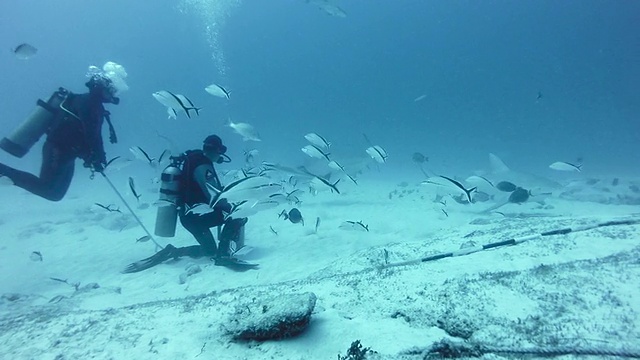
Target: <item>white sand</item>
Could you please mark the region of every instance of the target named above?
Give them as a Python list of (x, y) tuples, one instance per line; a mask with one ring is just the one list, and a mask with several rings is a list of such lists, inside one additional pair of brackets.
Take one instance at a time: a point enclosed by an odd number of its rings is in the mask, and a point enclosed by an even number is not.
[[(79, 169), (69, 194), (61, 203), (49, 203), (14, 187), (2, 187), (4, 205), (1, 210), (0, 289), (4, 296), (0, 304), (0, 357), (4, 359), (332, 359), (344, 354), (354, 339), (390, 360), (415, 347), (425, 348), (444, 338), (465, 337), (484, 345), (515, 348), (558, 345), (621, 348), (637, 344), (640, 337), (640, 306), (639, 225), (611, 227), (532, 240), (521, 244), (420, 264), (376, 270), (375, 266), (422, 258), (436, 253), (459, 250), (462, 243), (480, 245), (561, 228), (632, 217), (639, 212), (637, 205), (609, 205), (554, 196), (542, 204), (507, 205), (500, 210), (507, 216), (475, 214), (488, 204), (460, 205), (449, 199), (446, 209), (448, 218), (424, 187), (377, 181), (375, 175), (364, 175), (358, 187), (344, 186), (344, 194), (304, 195), (300, 209), (305, 219), (305, 227), (277, 218), (284, 206), (252, 216), (246, 229), (246, 244), (256, 248), (244, 258), (261, 264), (257, 270), (238, 272), (215, 266), (207, 259), (179, 259), (136, 274), (120, 274), (125, 265), (154, 253), (153, 243), (135, 243), (144, 233), (101, 177), (89, 182), (84, 171)], [(310, 326), (301, 336), (285, 340), (254, 343), (232, 342), (222, 328), (238, 300), (269, 294), (309, 292), (319, 297)], [(153, 231), (155, 208), (137, 209), (134, 197), (127, 195), (125, 174), (111, 176), (149, 230)], [(370, 232), (347, 231), (337, 228), (345, 219), (369, 224)], [(196, 244), (190, 234), (180, 227), (177, 236), (169, 241), (177, 247)], [(588, 188), (590, 196), (610, 194), (633, 183), (623, 179), (618, 188)], [(195, 263), (203, 270), (179, 284), (179, 275)], [(118, 206), (123, 213), (108, 213), (92, 204), (96, 202)], [(145, 189), (142, 202), (152, 202), (156, 195)], [(41, 252), (43, 262), (29, 259), (33, 251)], [(577, 195), (586, 192), (587, 185), (573, 185)], [(69, 284), (79, 283), (78, 289), (50, 278), (66, 279)], [(317, 234), (313, 230), (316, 216), (322, 219)], [(95, 282), (100, 288), (83, 288)], [(418, 354), (403, 357), (419, 360)], [(390, 191), (399, 190), (390, 200)]]

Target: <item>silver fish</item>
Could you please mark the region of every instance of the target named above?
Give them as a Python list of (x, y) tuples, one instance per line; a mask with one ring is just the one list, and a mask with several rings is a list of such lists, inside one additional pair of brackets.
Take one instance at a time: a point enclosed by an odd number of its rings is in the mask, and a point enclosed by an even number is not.
[(259, 152), (257, 149), (250, 149), (252, 150), (247, 150), (244, 152), (245, 158), (245, 162), (248, 163), (252, 162), (256, 155), (257, 156)]
[(185, 213), (186, 214), (202, 215), (210, 213), (214, 211), (212, 207), (211, 208), (208, 204), (202, 203), (197, 203), (190, 207), (188, 207)]
[(146, 242), (150, 240), (151, 238), (152, 237), (148, 235), (144, 235), (146, 236), (143, 236), (137, 239), (136, 242)]
[(377, 162), (380, 163), (385, 163), (388, 157), (387, 153), (383, 148), (378, 145), (374, 145), (366, 149), (366, 153), (373, 159)]
[(230, 127), (237, 133), (243, 137), (243, 141), (262, 141), (258, 133), (253, 126), (247, 123), (234, 123), (229, 119), (228, 127)]
[(282, 189), (280, 185), (272, 183), (271, 179), (264, 176), (250, 176), (235, 181), (227, 185), (220, 191), (207, 184), (210, 191), (212, 202), (209, 206), (213, 207), (223, 198), (232, 204), (246, 200), (258, 200), (266, 198), (270, 195), (278, 192)]
[(38, 261), (42, 262), (43, 261), (43, 257), (41, 253), (38, 251), (33, 251), (30, 255), (30, 259), (33, 261)]
[(581, 169), (582, 165), (576, 165), (571, 163), (559, 161), (552, 163), (549, 167), (549, 168), (560, 171), (568, 171), (581, 172)]
[(229, 91), (220, 85), (216, 84), (211, 84), (205, 88), (205, 91), (210, 94), (217, 97), (223, 98), (230, 99), (230, 91)]
[(185, 106), (189, 109), (191, 110), (191, 109), (195, 111), (196, 115), (199, 116), (199, 111), (203, 108), (197, 107), (195, 106), (191, 100), (184, 95), (180, 94), (175, 94), (175, 95), (181, 102)]
[[(198, 115), (200, 108), (196, 107), (191, 103), (189, 99), (182, 95), (177, 95), (168, 91), (162, 90), (152, 94), (153, 97), (159, 102), (166, 107), (174, 110), (173, 113), (174, 115), (180, 112), (184, 112), (188, 118), (191, 118), (191, 115), (189, 111), (194, 110)], [(168, 110), (170, 118), (172, 113)]]
[(339, 227), (340, 229), (345, 230), (349, 230), (362, 231), (369, 232), (369, 228), (367, 224), (366, 226), (362, 221), (355, 222), (357, 221), (344, 221)]
[(322, 159), (326, 159), (327, 161), (331, 161), (329, 157), (330, 154), (325, 152), (321, 149), (318, 147), (314, 145), (306, 145), (300, 150), (309, 156), (315, 158)]
[(129, 149), (136, 159), (141, 160), (150, 164), (150, 165), (154, 165), (153, 164), (156, 159), (149, 156), (148, 153), (138, 146), (133, 146), (129, 148)]
[(129, 177), (128, 182), (130, 189), (132, 193), (136, 198), (138, 202), (141, 196), (141, 194), (138, 194), (135, 188), (135, 183), (133, 178), (131, 177)]
[(325, 152), (328, 151), (331, 145), (325, 138), (320, 135), (316, 133), (309, 133), (304, 136), (307, 141), (319, 148), (325, 151)]

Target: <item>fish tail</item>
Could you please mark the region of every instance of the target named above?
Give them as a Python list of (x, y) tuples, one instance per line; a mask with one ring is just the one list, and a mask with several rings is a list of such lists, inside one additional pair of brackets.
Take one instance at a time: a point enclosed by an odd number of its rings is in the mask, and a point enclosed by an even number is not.
[(471, 194), (477, 190), (477, 187), (473, 187), (473, 188), (466, 190), (465, 191), (466, 194), (470, 204), (471, 202), (472, 204), (472, 199)]
[(332, 184), (332, 189), (336, 191), (336, 193), (340, 194), (340, 192), (337, 187), (337, 185), (340, 181), (342, 179), (338, 179), (335, 183)]

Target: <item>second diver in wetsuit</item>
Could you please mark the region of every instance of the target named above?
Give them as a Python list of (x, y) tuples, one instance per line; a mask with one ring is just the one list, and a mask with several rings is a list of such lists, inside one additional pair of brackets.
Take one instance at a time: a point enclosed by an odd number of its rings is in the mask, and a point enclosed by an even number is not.
[(0, 141), (0, 148), (14, 155), (22, 157), (43, 133), (47, 134), (42, 150), (42, 161), (39, 176), (13, 168), (0, 162), (0, 176), (6, 176), (13, 184), (47, 200), (58, 201), (64, 197), (68, 190), (74, 174), (76, 157), (82, 159), (85, 168), (89, 168), (94, 172), (102, 172), (107, 162), (103, 144), (102, 133), (104, 119), (109, 124), (111, 144), (117, 140), (108, 112), (104, 107), (105, 103), (118, 104), (120, 99), (116, 96), (121, 89), (127, 89), (123, 79), (119, 78), (116, 83), (121, 85), (120, 89), (117, 88), (113, 78), (98, 69), (89, 74), (90, 78), (85, 84), (88, 88), (88, 92), (83, 94), (74, 94), (61, 87), (48, 102), (58, 99), (55, 106), (39, 101), (40, 113), (51, 117), (49, 122), (32, 115), (17, 131)]

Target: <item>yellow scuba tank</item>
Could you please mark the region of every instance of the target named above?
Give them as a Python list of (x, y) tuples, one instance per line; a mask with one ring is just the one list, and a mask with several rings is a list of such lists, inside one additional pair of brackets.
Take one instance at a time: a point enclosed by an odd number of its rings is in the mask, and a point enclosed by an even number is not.
[(159, 200), (159, 204), (157, 211), (155, 230), (155, 235), (162, 237), (173, 237), (175, 234), (177, 221), (179, 202), (181, 201), (180, 194), (180, 180), (182, 173), (180, 167), (179, 158), (172, 157), (172, 163), (165, 168), (161, 175), (161, 182)]
[(40, 138), (43, 134), (49, 130), (55, 123), (59, 109), (68, 96), (69, 91), (61, 87), (51, 95), (47, 103), (39, 99), (36, 107), (33, 111), (12, 134), (4, 138), (0, 142), (0, 148), (17, 157), (23, 157)]

